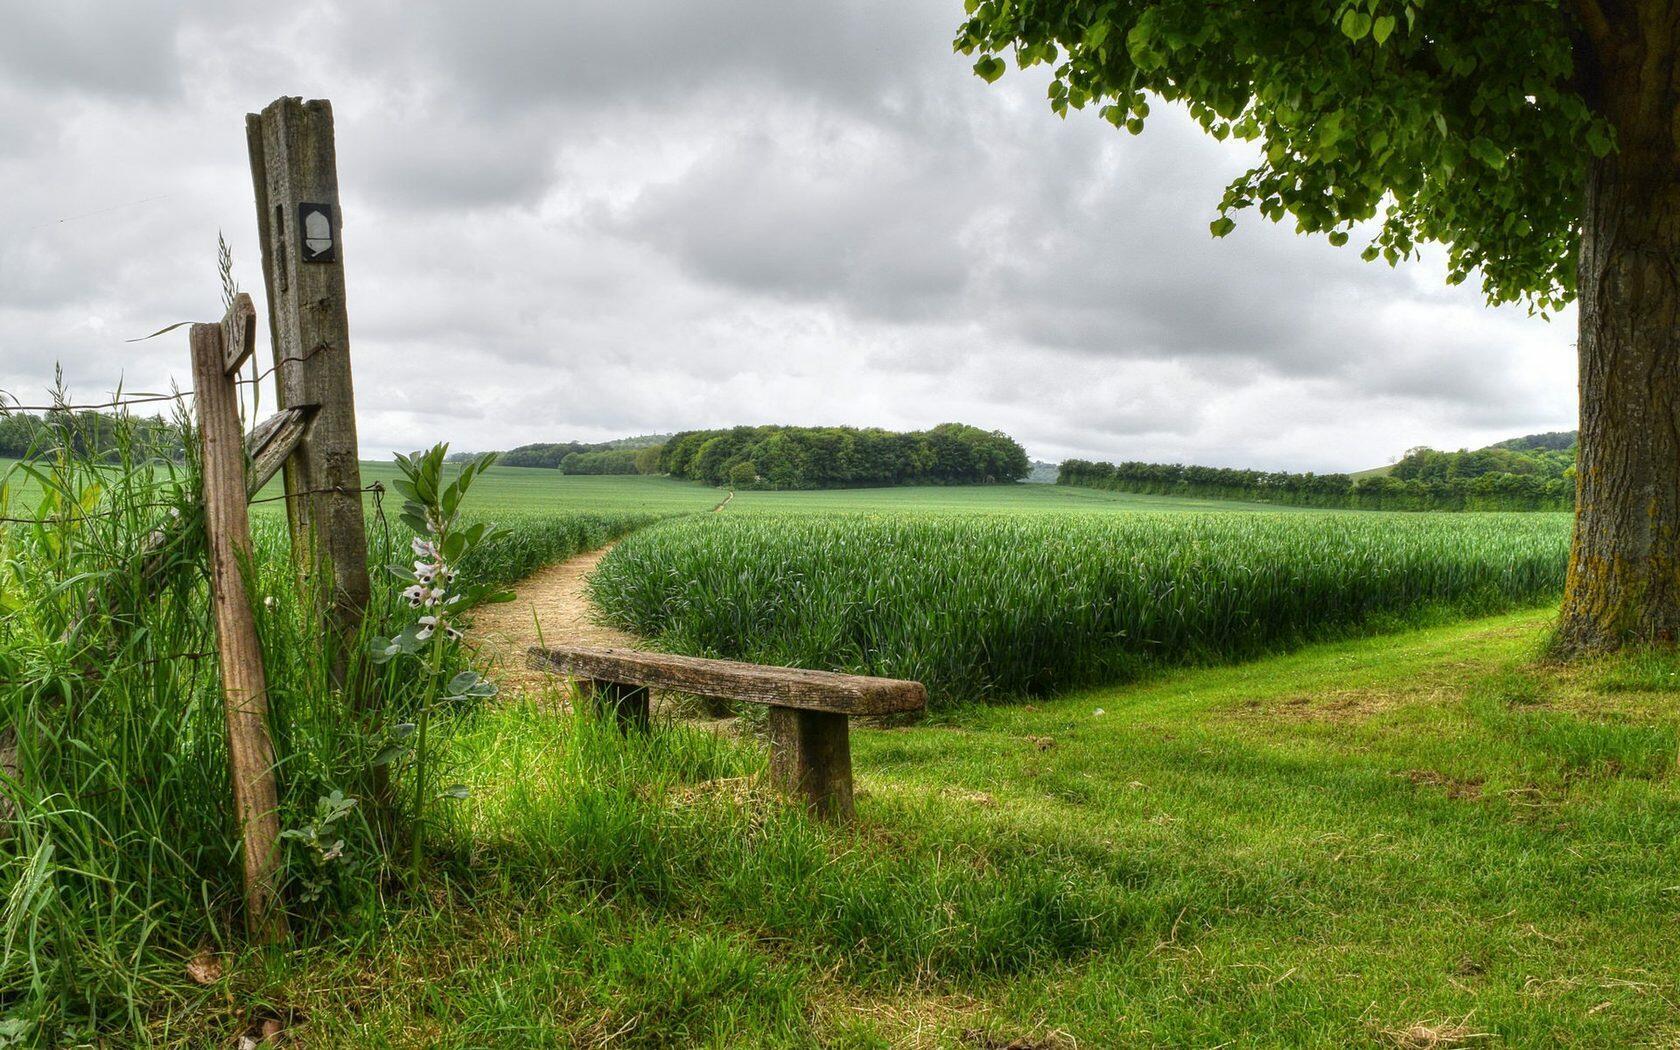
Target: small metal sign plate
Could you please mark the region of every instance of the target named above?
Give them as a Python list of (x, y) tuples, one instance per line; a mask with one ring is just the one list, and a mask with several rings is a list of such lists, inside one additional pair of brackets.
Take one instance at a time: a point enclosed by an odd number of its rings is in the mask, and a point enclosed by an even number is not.
[(307, 263), (329, 263), (337, 261), (336, 244), (336, 225), (333, 220), (332, 209), (328, 204), (303, 202), (298, 204), (298, 236), (301, 261)]

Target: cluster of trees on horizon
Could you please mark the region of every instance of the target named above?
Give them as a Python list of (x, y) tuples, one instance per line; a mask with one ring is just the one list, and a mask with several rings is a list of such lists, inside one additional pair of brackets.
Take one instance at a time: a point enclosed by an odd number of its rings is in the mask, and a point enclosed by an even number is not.
[[(974, 484), (1014, 482), (1026, 478), (1032, 466), (1023, 447), (1007, 434), (958, 423), (944, 423), (925, 431), (895, 432), (877, 428), (764, 426), (680, 432), (660, 449), (656, 472), (735, 488), (808, 489), (915, 484)], [(654, 466), (651, 454), (644, 452), (645, 466)]]
[[(603, 442), (584, 442), (578, 441), (527, 444), (499, 453), (498, 464), (505, 466), (563, 469), (568, 457), (615, 452), (629, 451), (632, 455), (638, 450), (663, 444), (671, 435), (660, 434), (634, 436)], [(626, 470), (581, 469), (567, 473), (635, 473), (633, 468)], [(462, 453), (451, 454), (450, 460), (466, 460), (476, 457), (478, 453)], [(586, 464), (592, 461), (582, 460)]]
[(85, 409), (52, 411), (41, 414), (17, 411), (0, 412), (0, 458), (18, 459), (39, 456), (55, 448), (66, 447), (81, 455), (115, 455), (119, 448), (139, 449), (161, 458), (180, 460), (184, 453), (181, 431), (176, 423), (157, 415), (146, 417)]
[(1503, 510), (1514, 511), (1571, 510), (1574, 502), (1575, 449), (1572, 432), (1561, 432), (1514, 439), (1478, 450), (1440, 451), (1425, 447), (1413, 448), (1385, 474), (1365, 475), (1299, 473), (1137, 462), (1107, 463), (1071, 459), (1062, 463), (1056, 483), (1144, 494), (1189, 496), (1320, 507), (1418, 511)]
[(1007, 434), (958, 423), (945, 423), (925, 431), (905, 432), (850, 427), (742, 426), (633, 437), (598, 443), (572, 442), (526, 444), (500, 454), (499, 465), (556, 469), (568, 475), (664, 475), (739, 488), (802, 489), (908, 484), (974, 484), (1012, 482), (1028, 478), (1034, 468), (1023, 447)]

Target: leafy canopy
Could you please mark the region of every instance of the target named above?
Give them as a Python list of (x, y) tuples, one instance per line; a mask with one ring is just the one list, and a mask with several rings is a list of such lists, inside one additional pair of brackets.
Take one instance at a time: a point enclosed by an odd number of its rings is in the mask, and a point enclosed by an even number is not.
[(1326, 232), (1333, 244), (1345, 244), (1355, 223), (1381, 218), (1363, 257), (1397, 263), (1426, 241), (1445, 244), (1454, 285), (1479, 269), (1490, 302), (1526, 301), (1541, 311), (1559, 308), (1573, 297), (1575, 257), (1587, 164), (1614, 148), (1610, 125), (1594, 115), (1575, 85), (1570, 21), (1552, 0), (965, 0), (969, 16), (954, 44), (961, 53), (978, 55), (974, 71), (990, 83), (1002, 75), (1011, 49), (1019, 66), (1050, 65), (1049, 104), (1058, 115), (1092, 106), (1112, 124), (1138, 134), (1150, 112), (1149, 95), (1182, 102), (1207, 133), (1260, 143), (1263, 160), (1227, 187), (1211, 232), (1222, 237), (1235, 226), (1235, 213), (1251, 207), (1275, 222), (1292, 215), (1300, 232)]

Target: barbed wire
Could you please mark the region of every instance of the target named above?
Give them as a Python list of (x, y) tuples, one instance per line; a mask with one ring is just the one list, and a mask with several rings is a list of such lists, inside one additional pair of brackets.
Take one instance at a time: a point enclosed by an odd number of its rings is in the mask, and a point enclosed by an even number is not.
[(0, 414), (19, 412), (62, 412), (91, 411), (124, 407), (135, 404), (156, 403), (181, 400), (192, 395), (191, 389), (168, 394), (148, 394), (125, 398), (113, 398), (105, 402), (89, 403), (69, 403), (65, 402), (37, 405), (29, 405), (18, 403), (8, 403), (0, 398)]
[[(194, 395), (192, 388), (165, 394), (144, 393), (129, 397), (114, 397), (107, 401), (86, 403), (58, 402), (50, 404), (25, 404), (7, 401), (7, 395), (0, 393), (0, 415), (18, 412), (75, 412), (122, 408), (130, 405), (182, 401)], [(304, 354), (287, 356), (276, 360), (273, 365), (252, 377), (237, 377), (232, 381), (237, 385), (255, 385), (272, 376), (284, 365), (306, 362), (321, 353), (338, 349), (330, 344), (322, 343)]]
[(322, 487), (249, 500), (249, 504), (258, 504), (283, 501), (315, 494), (336, 493), (342, 494), (367, 493), (375, 493), (377, 503), (379, 495), (384, 492), (384, 486), (378, 482), (359, 487), (333, 486)]
[(165, 501), (149, 501), (144, 503), (93, 511), (79, 510), (66, 513), (51, 513), (32, 517), (6, 516), (0, 515), (0, 523), (21, 524), (42, 524), (54, 521), (77, 521), (89, 519), (102, 519), (117, 518), (146, 510), (179, 509), (189, 506), (189, 503)]
[[(113, 666), (94, 665), (81, 668), (56, 668), (50, 677), (54, 679), (99, 680), (115, 677), (140, 668), (186, 660), (195, 662), (217, 656), (217, 650), (202, 650), (170, 653)], [(0, 679), (0, 689), (42, 682), (46, 676)]]
[(234, 381), (241, 384), (256, 384), (273, 375), (282, 365), (306, 362), (321, 353), (331, 351), (338, 348), (326, 343), (321, 343), (306, 353), (298, 355), (292, 355), (276, 360), (274, 364), (251, 378), (239, 378)]
[[(192, 501), (150, 501), (140, 504), (95, 511), (82, 511), (33, 517), (6, 516), (0, 515), (0, 524), (42, 524), (55, 521), (73, 521), (115, 518), (150, 509), (168, 509), (195, 512), (200, 508)], [(382, 483), (376, 482), (358, 488), (341, 486), (325, 486), (272, 496), (248, 499), (248, 505), (272, 503), (318, 494), (335, 493), (370, 493), (375, 495), (376, 513), (382, 518), (381, 498), (385, 489)]]

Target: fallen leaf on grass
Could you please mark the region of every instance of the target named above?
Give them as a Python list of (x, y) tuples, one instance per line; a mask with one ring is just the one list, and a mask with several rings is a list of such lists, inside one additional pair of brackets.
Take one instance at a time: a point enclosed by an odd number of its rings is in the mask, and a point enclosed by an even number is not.
[(223, 965), (220, 958), (208, 949), (202, 949), (186, 963), (186, 971), (191, 980), (200, 985), (211, 985), (221, 980), (223, 973)]
[(261, 1047), (280, 1045), (285, 1034), (285, 1024), (277, 1018), (265, 1018), (261, 1023), (248, 1030), (240, 1036), (237, 1042), (238, 1050), (257, 1050)]

